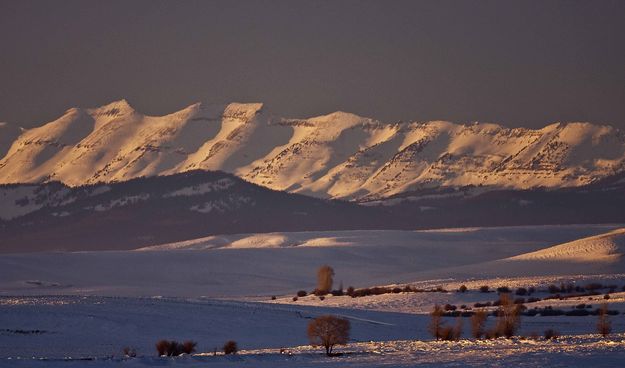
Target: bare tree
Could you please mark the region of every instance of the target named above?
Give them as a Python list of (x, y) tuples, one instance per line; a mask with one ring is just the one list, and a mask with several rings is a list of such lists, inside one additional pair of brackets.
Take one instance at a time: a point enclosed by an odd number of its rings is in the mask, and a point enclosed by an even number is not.
[(508, 293), (502, 293), (500, 297), (500, 305), (497, 313), (498, 317), (496, 328), (496, 335), (503, 336), (509, 338), (515, 335), (520, 325), (520, 305), (514, 304), (512, 299)]
[(314, 346), (323, 346), (328, 356), (332, 356), (332, 350), (335, 345), (342, 345), (347, 343), (349, 339), (350, 329), (350, 324), (349, 320), (330, 315), (327, 315), (316, 318), (310, 322), (307, 329), (307, 333), (311, 343)]
[(430, 324), (428, 328), (429, 332), (438, 340), (443, 338), (444, 336), (443, 332), (444, 328), (444, 323), (442, 320), (442, 316), (444, 315), (444, 311), (442, 307), (436, 304), (430, 314), (431, 318)]
[(485, 326), (488, 314), (487, 310), (481, 309), (477, 309), (471, 317), (471, 333), (474, 338), (478, 339), (482, 337), (485, 333)]
[(597, 329), (598, 333), (605, 337), (610, 334), (612, 330), (611, 326), (611, 322), (608, 315), (608, 306), (605, 302), (599, 310), (598, 316)]
[(316, 294), (320, 295), (324, 295), (329, 293), (332, 289), (333, 282), (334, 270), (329, 265), (324, 265), (319, 268), (317, 275), (317, 285)]

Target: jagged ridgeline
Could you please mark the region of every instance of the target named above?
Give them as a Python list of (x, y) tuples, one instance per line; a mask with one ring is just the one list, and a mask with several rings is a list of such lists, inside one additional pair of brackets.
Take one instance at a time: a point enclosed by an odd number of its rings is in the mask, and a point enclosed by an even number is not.
[(614, 127), (584, 123), (557, 123), (538, 130), (519, 128), (511, 129), (493, 124), (460, 125), (441, 121), (388, 124), (342, 112), (306, 119), (288, 119), (275, 117), (259, 103), (218, 105), (195, 104), (166, 116), (146, 116), (134, 110), (125, 100), (97, 108), (71, 108), (59, 119), (36, 128), (23, 130), (6, 123), (0, 125), (0, 183), (35, 183), (57, 181), (73, 186), (105, 182), (118, 182), (144, 176), (167, 175), (194, 170), (221, 170), (267, 188), (321, 197), (364, 201), (381, 199), (430, 188), (476, 186), (494, 189), (564, 188), (589, 184), (623, 171), (625, 166), (625, 134)]

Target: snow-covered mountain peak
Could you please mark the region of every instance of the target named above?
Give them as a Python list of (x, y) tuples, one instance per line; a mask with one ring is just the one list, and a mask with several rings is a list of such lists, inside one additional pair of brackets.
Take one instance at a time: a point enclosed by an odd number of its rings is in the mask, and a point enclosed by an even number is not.
[(344, 129), (350, 128), (357, 125), (363, 125), (370, 124), (374, 122), (374, 120), (369, 118), (364, 117), (351, 113), (341, 111), (337, 111), (329, 114), (305, 119), (310, 124), (325, 128)]
[(312, 121), (327, 122), (358, 122), (364, 120), (371, 120), (371, 119), (360, 116), (356, 114), (351, 113), (342, 111), (336, 111), (331, 113), (316, 117), (308, 119)]
[(250, 120), (256, 115), (262, 112), (263, 107), (263, 103), (230, 103), (224, 108), (223, 115), (224, 118), (231, 118), (245, 120)]
[(446, 121), (411, 122), (390, 124), (342, 111), (305, 119), (273, 118), (261, 103), (193, 104), (166, 116), (147, 116), (135, 111), (124, 99), (93, 109), (71, 109), (57, 120), (23, 132), (0, 124), (0, 179), (3, 183), (36, 182), (58, 180), (70, 185), (126, 180), (140, 176), (165, 175), (194, 170), (221, 170), (235, 174), (251, 182), (271, 188), (323, 197), (367, 200), (382, 198), (431, 187), (448, 186), (456, 187), (471, 186), (525, 189), (539, 187), (553, 188), (583, 185), (625, 170), (625, 134), (610, 126), (576, 122), (551, 124), (541, 129), (509, 128), (491, 123), (456, 124)]
[(201, 102), (197, 102), (181, 110), (165, 116), (166, 117), (178, 117), (187, 116), (197, 120), (213, 120), (232, 119), (244, 121), (248, 121), (252, 119), (257, 115), (263, 112), (263, 103), (240, 103), (218, 104), (207, 103)]
[(86, 109), (91, 115), (96, 116), (121, 116), (131, 114), (135, 112), (134, 108), (124, 99), (123, 99), (106, 104), (100, 107)]

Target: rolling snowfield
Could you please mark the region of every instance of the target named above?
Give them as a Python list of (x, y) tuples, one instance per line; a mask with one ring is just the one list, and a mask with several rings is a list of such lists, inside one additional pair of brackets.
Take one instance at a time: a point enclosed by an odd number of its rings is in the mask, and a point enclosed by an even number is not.
[[(625, 365), (625, 258), (625, 226), (617, 224), (455, 229), (415, 231), (342, 231), (225, 235), (152, 246), (129, 251), (59, 252), (0, 255), (0, 366), (31, 367), (137, 367), (150, 366), (279, 367), (347, 366), (351, 367), (408, 366), (589, 366), (612, 367)], [(523, 315), (518, 336), (511, 339), (477, 340), (470, 338), (470, 319), (465, 317), (462, 339), (456, 342), (433, 341), (427, 329), (433, 304), (472, 308), (474, 304), (497, 301), (497, 286), (513, 289), (535, 287), (532, 295), (523, 295), (528, 311), (561, 310), (563, 315)], [(350, 343), (337, 349), (341, 356), (325, 357), (319, 348), (309, 347), (305, 329), (310, 319), (327, 313), (349, 318), (352, 326)], [(298, 290), (313, 290), (318, 266), (329, 264), (335, 269), (334, 286), (362, 288), (385, 286), (402, 288), (394, 292), (358, 297), (328, 295), (324, 300), (312, 295), (292, 299)], [(197, 353), (173, 358), (157, 357), (154, 343), (160, 339), (197, 340)], [(613, 331), (606, 339), (596, 334), (596, 316), (564, 314), (569, 311), (591, 312), (605, 304), (618, 314), (610, 316)], [(592, 294), (549, 290), (550, 285), (586, 286), (597, 283)], [(229, 339), (236, 340), (241, 350), (236, 356), (213, 355)], [(544, 340), (541, 334), (551, 327), (562, 335), (555, 341)], [(124, 357), (121, 350), (127, 346), (137, 349), (137, 358)], [(405, 284), (424, 292), (403, 292)], [(442, 317), (450, 327), (458, 318)], [(496, 319), (489, 316), (487, 326), (492, 326)], [(467, 286), (467, 292), (457, 291), (461, 284)], [(489, 293), (478, 290), (488, 284)]]

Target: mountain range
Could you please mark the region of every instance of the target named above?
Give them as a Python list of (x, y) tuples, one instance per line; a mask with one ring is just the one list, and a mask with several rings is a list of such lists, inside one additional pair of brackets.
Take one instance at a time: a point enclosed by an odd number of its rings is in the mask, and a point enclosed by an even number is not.
[(261, 104), (193, 105), (175, 113), (160, 117), (146, 116), (135, 111), (125, 100), (95, 109), (72, 108), (58, 119), (31, 130), (0, 122), (0, 225), (0, 253), (60, 250), (131, 249), (219, 234), (362, 229), (419, 229), (453, 227), (597, 223), (625, 223), (625, 135), (614, 127), (584, 123), (557, 123), (538, 130), (504, 127), (493, 124), (460, 125), (441, 121), (388, 124), (342, 112), (306, 119), (289, 119), (273, 116)]
[(463, 125), (443, 121), (386, 123), (344, 112), (303, 119), (280, 118), (272, 114), (260, 103), (216, 105), (195, 104), (166, 116), (147, 116), (136, 111), (124, 99), (96, 108), (71, 108), (60, 118), (33, 129), (21, 129), (5, 122), (0, 125), (0, 184), (60, 182), (72, 187), (100, 183), (121, 182), (136, 178), (177, 174), (194, 170), (218, 170), (233, 174), (247, 181), (270, 189), (324, 198), (351, 200), (362, 202), (377, 201), (417, 191), (445, 188), (476, 187), (489, 190), (550, 188), (555, 189), (587, 185), (625, 171), (625, 133), (611, 126), (586, 123), (555, 123), (541, 129), (509, 128), (494, 124), (478, 123)]

